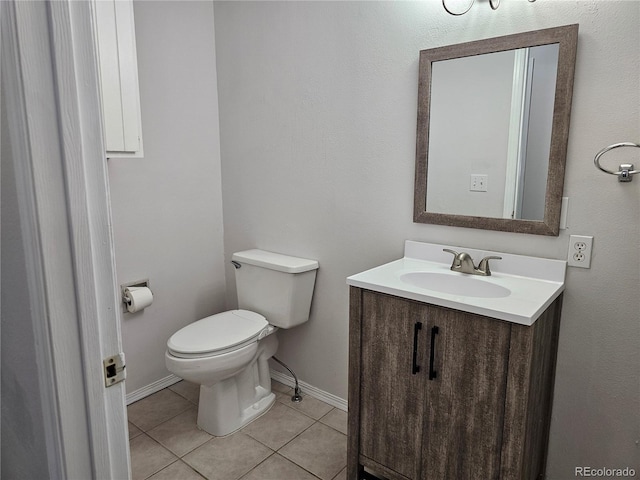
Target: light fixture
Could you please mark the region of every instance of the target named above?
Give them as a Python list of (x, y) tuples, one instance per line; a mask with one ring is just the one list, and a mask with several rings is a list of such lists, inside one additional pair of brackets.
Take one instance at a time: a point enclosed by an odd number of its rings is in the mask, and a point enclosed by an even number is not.
[[(443, 7), (448, 13), (455, 16), (459, 16), (464, 14), (468, 12), (474, 4), (475, 0), (458, 1), (454, 0), (455, 1), (449, 0), (449, 6), (447, 6), (447, 0), (442, 0)], [(494, 10), (497, 10), (500, 4), (500, 0), (489, 0), (490, 7)], [(451, 3), (459, 5), (462, 5), (462, 8), (458, 8), (454, 7), (452, 9)], [(527, 0), (531, 3), (535, 2), (537, 0)]]

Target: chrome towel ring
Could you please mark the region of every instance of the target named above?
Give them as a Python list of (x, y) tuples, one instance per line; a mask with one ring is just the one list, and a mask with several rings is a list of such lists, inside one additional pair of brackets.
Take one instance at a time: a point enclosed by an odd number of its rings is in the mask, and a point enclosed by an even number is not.
[(633, 147), (640, 148), (640, 145), (632, 142), (623, 142), (621, 143), (613, 144), (603, 149), (595, 155), (594, 162), (595, 166), (600, 170), (608, 174), (617, 175), (620, 182), (628, 182), (632, 181), (632, 175), (640, 173), (640, 170), (634, 170), (634, 164), (620, 164), (618, 172), (611, 171), (604, 168), (600, 165), (600, 157), (611, 150), (622, 147)]
[[(465, 8), (457, 12), (453, 9), (449, 8), (446, 3), (447, 0), (442, 0), (443, 6), (447, 13), (455, 16), (459, 16), (463, 15), (469, 11), (474, 4), (475, 0), (468, 0), (468, 3)], [(500, 4), (500, 0), (489, 0), (489, 3), (492, 10), (497, 10)], [(535, 2), (537, 0), (527, 0), (531, 3)]]

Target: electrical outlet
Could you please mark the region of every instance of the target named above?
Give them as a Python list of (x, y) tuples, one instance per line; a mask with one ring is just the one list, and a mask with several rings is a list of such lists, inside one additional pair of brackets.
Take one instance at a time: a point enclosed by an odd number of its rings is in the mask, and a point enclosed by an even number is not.
[(571, 235), (567, 258), (569, 266), (584, 268), (590, 268), (593, 242), (593, 236), (587, 236)]

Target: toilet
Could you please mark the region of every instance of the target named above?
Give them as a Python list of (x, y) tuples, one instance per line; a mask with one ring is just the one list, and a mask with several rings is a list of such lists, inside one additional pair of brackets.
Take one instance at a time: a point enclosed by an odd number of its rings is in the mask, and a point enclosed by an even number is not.
[(212, 315), (185, 326), (169, 338), (165, 357), (167, 369), (178, 377), (200, 385), (200, 392), (197, 423), (199, 427), (214, 436), (224, 436), (234, 432), (268, 411), (275, 401), (275, 396), (272, 392), (268, 360), (277, 352), (278, 342), (276, 333), (279, 328), (292, 328), (308, 320), (318, 264), (317, 261), (254, 249), (233, 253), (232, 261), (234, 265), (239, 309)]

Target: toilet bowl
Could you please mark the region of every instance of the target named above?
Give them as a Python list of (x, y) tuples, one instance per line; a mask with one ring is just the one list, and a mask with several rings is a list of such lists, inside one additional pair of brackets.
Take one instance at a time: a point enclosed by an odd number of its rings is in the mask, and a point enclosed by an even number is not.
[(175, 333), (168, 341), (165, 357), (167, 368), (176, 375), (188, 381), (201, 385), (199, 404), (209, 408), (198, 408), (198, 426), (215, 436), (224, 436), (232, 433), (267, 411), (276, 399), (272, 391), (268, 360), (277, 350), (276, 328), (270, 325), (262, 315), (247, 310), (235, 310), (207, 317), (191, 324)]
[(212, 315), (190, 324), (173, 334), (167, 343), (165, 362), (168, 370), (181, 378), (200, 385), (197, 426), (215, 436), (224, 436), (234, 432), (268, 411), (275, 401), (275, 396), (271, 391), (271, 381), (268, 360), (277, 352), (278, 342), (276, 332), (278, 328), (290, 328), (308, 320), (310, 306), (318, 263), (314, 260), (302, 259), (260, 250), (251, 250), (234, 254), (233, 261), (236, 271), (239, 309)]

